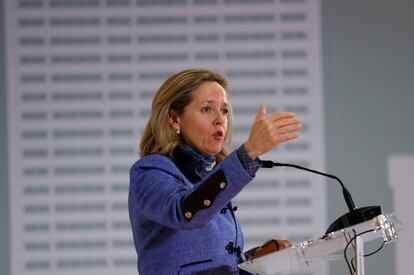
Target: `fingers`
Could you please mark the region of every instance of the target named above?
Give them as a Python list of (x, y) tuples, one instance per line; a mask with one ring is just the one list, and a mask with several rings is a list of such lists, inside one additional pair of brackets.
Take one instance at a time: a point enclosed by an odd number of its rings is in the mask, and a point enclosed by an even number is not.
[(287, 133), (300, 130), (302, 125), (301, 126), (301, 122), (297, 119), (285, 119), (287, 120), (280, 121), (276, 127), (279, 132), (283, 134), (283, 133)]
[(279, 136), (277, 141), (278, 141), (279, 144), (288, 141), (295, 139), (299, 137), (299, 134), (295, 133), (287, 133), (289, 134), (284, 134)]
[(277, 241), (279, 245), (279, 250), (282, 249), (287, 248), (293, 245), (292, 244), (289, 240), (277, 240)]
[(283, 240), (275, 238), (268, 240), (260, 247), (263, 248), (267, 246), (273, 242), (275, 243), (277, 250), (281, 250), (285, 248), (291, 247), (292, 245), (292, 243), (288, 240)]
[(301, 121), (291, 112), (285, 112), (273, 113), (266, 117), (266, 109), (262, 104), (259, 109), (251, 129), (250, 134), (244, 145), (246, 151), (251, 158), (254, 159), (268, 152), (277, 146), (282, 143), (299, 137), (299, 135), (295, 132), (301, 129)]
[[(274, 127), (278, 129), (279, 129), (286, 126), (297, 126), (301, 125), (301, 124), (300, 120), (296, 117), (294, 113), (277, 113), (273, 114), (267, 118), (267, 122)], [(300, 128), (301, 127), (297, 128), (300, 129)]]
[(277, 113), (265, 122), (271, 131), (270, 133), (273, 140), (278, 143), (284, 142), (299, 137), (295, 132), (301, 129), (302, 125), (299, 119), (297, 119), (293, 113)]
[(287, 118), (291, 118), (295, 117), (295, 113), (291, 112), (276, 112), (269, 115), (268, 118), (269, 119), (273, 121)]
[(255, 122), (258, 121), (263, 120), (265, 117), (266, 113), (266, 109), (264, 105), (260, 105), (259, 110), (256, 116), (255, 121)]

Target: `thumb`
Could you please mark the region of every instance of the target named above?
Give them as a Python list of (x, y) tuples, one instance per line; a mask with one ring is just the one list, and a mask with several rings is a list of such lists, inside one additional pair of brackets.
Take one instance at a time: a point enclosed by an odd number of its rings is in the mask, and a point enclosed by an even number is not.
[(266, 110), (265, 106), (262, 104), (261, 106), (260, 104), (259, 110), (256, 116), (255, 121), (255, 122), (258, 121), (263, 120), (265, 118)]

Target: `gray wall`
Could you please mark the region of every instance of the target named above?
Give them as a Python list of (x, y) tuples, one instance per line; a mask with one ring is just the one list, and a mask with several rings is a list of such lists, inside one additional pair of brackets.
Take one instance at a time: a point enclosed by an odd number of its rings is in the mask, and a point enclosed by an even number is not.
[[(349, 188), (358, 206), (381, 204), (385, 212), (393, 211), (391, 192), (387, 185), (387, 159), (389, 155), (400, 153), (414, 153), (414, 128), (410, 120), (414, 117), (414, 94), (412, 90), (414, 86), (414, 61), (412, 50), (414, 44), (413, 21), (414, 2), (407, 0), (386, 1), (382, 0), (349, 1), (333, 0), (322, 0), (322, 7), (324, 83), (326, 124), (327, 171), (340, 177)], [(9, 251), (7, 161), (6, 105), (4, 55), (4, 18), (0, 16), (0, 126), (0, 160), (0, 274), (9, 274)], [(393, 244), (376, 255), (366, 260), (367, 274), (394, 274)], [(328, 220), (332, 221), (346, 211), (346, 205), (342, 201), (341, 193), (335, 183), (328, 183)], [(344, 265), (339, 263), (332, 267), (331, 274), (343, 274)], [(3, 2), (0, 1), (0, 14), (2, 14)]]
[[(384, 212), (393, 212), (392, 194), (387, 185), (387, 159), (390, 154), (414, 153), (414, 128), (412, 122), (414, 115), (414, 76), (413, 72), (414, 64), (413, 48), (414, 42), (414, 19), (412, 15), (414, 8), (414, 2), (406, 0), (388, 1), (380, 0), (352, 1), (322, 0), (324, 77), (326, 126), (327, 170), (340, 177), (349, 188), (357, 205), (361, 206), (381, 204)], [(366, 259), (366, 274), (395, 274), (393, 256), (394, 248), (392, 243), (376, 255)], [(346, 210), (345, 203), (338, 203), (341, 194), (334, 185), (328, 187), (328, 220), (332, 221)], [(335, 271), (330, 274), (341, 274)]]

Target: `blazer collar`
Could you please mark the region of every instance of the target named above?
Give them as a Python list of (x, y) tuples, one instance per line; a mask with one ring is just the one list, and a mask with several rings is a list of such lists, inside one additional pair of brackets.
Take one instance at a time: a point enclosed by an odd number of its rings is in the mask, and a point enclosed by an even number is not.
[(197, 174), (198, 176), (202, 178), (213, 169), (216, 162), (215, 156), (206, 156), (206, 157), (195, 151), (188, 145), (178, 145), (174, 150), (173, 155), (176, 162), (180, 169), (185, 174), (192, 172)]

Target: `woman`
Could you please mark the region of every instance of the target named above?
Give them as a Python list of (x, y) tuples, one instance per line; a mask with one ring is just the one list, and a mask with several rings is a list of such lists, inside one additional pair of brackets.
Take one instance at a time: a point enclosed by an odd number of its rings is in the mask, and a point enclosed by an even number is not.
[[(260, 107), (248, 138), (240, 148), (230, 153), (224, 147), (230, 143), (232, 123), (232, 111), (228, 96), (228, 85), (226, 79), (220, 74), (206, 70), (186, 70), (171, 76), (160, 88), (153, 99), (151, 115), (141, 139), (140, 148), (141, 159), (132, 166), (130, 173), (129, 212), (138, 259), (138, 270), (140, 274), (239, 274), (237, 264), (241, 262), (242, 257), (253, 255), (254, 251), (247, 254), (242, 253), (243, 247), (243, 235), (232, 208), (231, 201), (254, 177), (260, 166), (260, 161), (258, 157), (284, 142), (298, 137), (297, 131), (301, 128), (301, 124), (294, 114), (289, 112), (276, 113), (266, 116), (265, 106)], [(289, 242), (279, 241), (277, 245), (286, 246)]]

